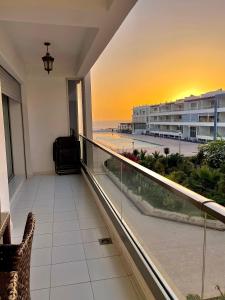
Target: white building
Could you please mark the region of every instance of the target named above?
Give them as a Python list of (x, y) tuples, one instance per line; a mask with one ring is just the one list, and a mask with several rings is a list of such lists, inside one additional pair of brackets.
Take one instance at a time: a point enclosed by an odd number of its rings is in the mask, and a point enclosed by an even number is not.
[(146, 133), (147, 117), (147, 116), (149, 112), (149, 105), (145, 105), (141, 106), (138, 106), (133, 108), (132, 123), (132, 133), (135, 134), (144, 134)]
[(119, 122), (118, 128), (118, 132), (123, 133), (132, 133), (132, 123), (128, 122), (121, 122), (120, 124)]
[(220, 137), (225, 138), (225, 93), (222, 89), (197, 96), (192, 96), (172, 102), (164, 103), (157, 105), (142, 106), (142, 110), (140, 111), (139, 107), (135, 107), (133, 111), (133, 116), (136, 115), (132, 122), (135, 123), (138, 117), (146, 116), (142, 120), (146, 119), (146, 130), (142, 131), (144, 133), (157, 136), (178, 138), (179, 137), (186, 140), (203, 141), (213, 140)]

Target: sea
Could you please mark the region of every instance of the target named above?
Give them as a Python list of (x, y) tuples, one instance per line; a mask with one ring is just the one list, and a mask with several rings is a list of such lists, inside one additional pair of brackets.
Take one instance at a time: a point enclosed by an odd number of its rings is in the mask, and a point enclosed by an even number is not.
[(105, 130), (111, 128), (118, 128), (118, 124), (122, 122), (130, 122), (127, 120), (106, 120), (102, 121), (93, 121), (93, 129), (94, 131), (99, 130)]
[(139, 150), (145, 150), (148, 152), (152, 152), (158, 150), (161, 145), (155, 144), (148, 141), (144, 141), (138, 140), (138, 138), (133, 136), (130, 134), (121, 134), (116, 132), (112, 132), (112, 129), (114, 129), (118, 128), (118, 124), (121, 122), (130, 122), (126, 120), (114, 120), (112, 121), (97, 121), (93, 122), (93, 136), (94, 140), (111, 149), (119, 153), (126, 152), (131, 152), (135, 149)]

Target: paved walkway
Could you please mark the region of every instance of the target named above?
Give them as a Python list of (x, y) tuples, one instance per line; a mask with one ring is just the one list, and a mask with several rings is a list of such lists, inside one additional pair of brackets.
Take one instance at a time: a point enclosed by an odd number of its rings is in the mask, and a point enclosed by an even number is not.
[(129, 151), (133, 151), (133, 149), (144, 150), (151, 154), (157, 150), (163, 154), (165, 146), (170, 148), (170, 153), (180, 153), (186, 156), (191, 156), (195, 155), (198, 151), (199, 147), (201, 144), (184, 141), (181, 141), (173, 139), (155, 137), (151, 136), (139, 135), (112, 133), (107, 132), (105, 133), (94, 133), (93, 137), (96, 141), (117, 152)]
[[(150, 136), (140, 135), (125, 135), (128, 137), (132, 137), (135, 141), (135, 139), (141, 141), (158, 144), (160, 146), (155, 148), (154, 150), (159, 151), (164, 154), (164, 150), (165, 146), (170, 148), (170, 153), (180, 153), (184, 155), (185, 156), (191, 156), (195, 155), (198, 151), (199, 146), (201, 146), (201, 144), (184, 141), (181, 141), (174, 139), (163, 138)], [(152, 145), (151, 147), (151, 153), (152, 151)]]

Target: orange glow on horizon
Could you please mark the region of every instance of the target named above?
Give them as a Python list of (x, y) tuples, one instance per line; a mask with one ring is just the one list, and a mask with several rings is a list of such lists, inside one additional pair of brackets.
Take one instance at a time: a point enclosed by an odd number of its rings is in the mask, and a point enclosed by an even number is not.
[(177, 100), (192, 95), (198, 95), (225, 87), (225, 37), (223, 31), (225, 24), (223, 13), (225, 9), (225, 1), (215, 0), (204, 0), (204, 11), (202, 7), (202, 0), (170, 0), (167, 7), (165, 0), (139, 0), (91, 71), (92, 79), (93, 121), (110, 120), (131, 120), (133, 106), (149, 104), (155, 104)]

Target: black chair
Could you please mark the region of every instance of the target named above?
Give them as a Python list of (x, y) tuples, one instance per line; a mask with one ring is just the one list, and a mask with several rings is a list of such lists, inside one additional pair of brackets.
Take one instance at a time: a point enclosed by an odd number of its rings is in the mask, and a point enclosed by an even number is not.
[(55, 163), (55, 172), (60, 175), (67, 174), (71, 174), (80, 173), (80, 143), (74, 136), (70, 136), (68, 137), (58, 137), (55, 141), (53, 145), (53, 159)]

